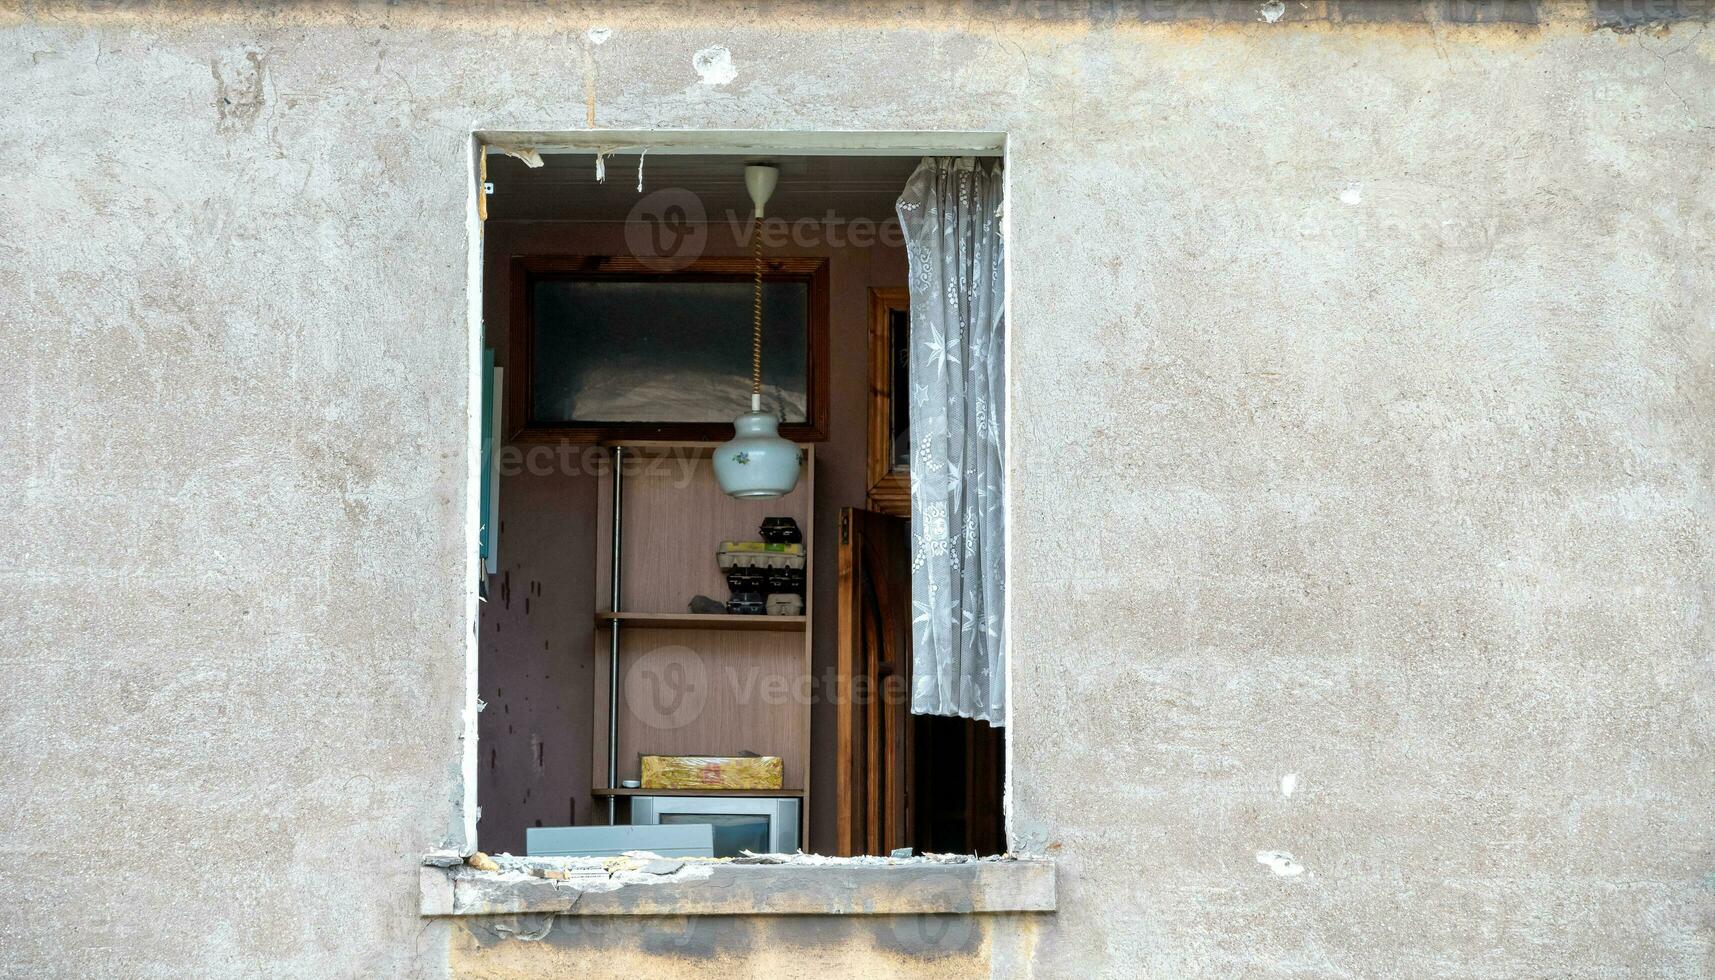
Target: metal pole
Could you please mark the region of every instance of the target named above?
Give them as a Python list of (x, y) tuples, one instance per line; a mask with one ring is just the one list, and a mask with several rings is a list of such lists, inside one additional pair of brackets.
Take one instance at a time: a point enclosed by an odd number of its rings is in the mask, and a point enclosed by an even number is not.
[[(616, 615), (610, 621), (610, 642), (608, 702), (607, 784), (610, 791), (607, 799), (608, 821), (609, 826), (616, 824), (616, 797), (612, 791), (619, 787), (617, 739), (618, 731), (617, 719), (619, 683), (620, 621)], [(613, 467), (611, 477), (611, 554), (610, 577), (610, 611), (616, 614), (621, 611), (622, 492), (623, 446), (614, 446), (613, 451)]]

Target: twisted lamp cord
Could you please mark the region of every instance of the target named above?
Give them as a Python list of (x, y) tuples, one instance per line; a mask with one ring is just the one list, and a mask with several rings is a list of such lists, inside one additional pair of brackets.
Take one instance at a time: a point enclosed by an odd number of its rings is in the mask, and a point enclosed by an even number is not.
[(754, 279), (753, 300), (752, 395), (760, 396), (761, 390), (762, 324), (762, 295), (763, 269), (761, 227), (761, 220), (759, 216), (753, 227)]

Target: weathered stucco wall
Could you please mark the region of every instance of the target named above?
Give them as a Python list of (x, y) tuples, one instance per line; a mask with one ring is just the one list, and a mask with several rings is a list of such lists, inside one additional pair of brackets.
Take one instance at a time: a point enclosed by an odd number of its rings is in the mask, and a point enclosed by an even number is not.
[[(1695, 21), (1631, 30), (1664, 5), (1402, 4), (1138, 4), (915, 6), (395, 6), (0, 6), (0, 314), (13, 370), (0, 390), (12, 559), (6, 567), (5, 883), (21, 910), (0, 920), (8, 973), (393, 975), (574, 963), (589, 956), (587, 928), (535, 945), (416, 916), (416, 856), (458, 832), (465, 668), (466, 191), (472, 130), (604, 127), (1005, 130), (1009, 135), (1014, 385), (1014, 828), (1019, 845), (1060, 859), (1060, 912), (1050, 920), (984, 919), (960, 949), (899, 954), (886, 921), (728, 922), (691, 944), (632, 942), (658, 965), (825, 974), (836, 954), (897, 971), (1018, 975), (1696, 975), (1711, 972), (1715, 785), (1711, 518), (1715, 37)], [(737, 73), (699, 75), (693, 57), (718, 44)]]

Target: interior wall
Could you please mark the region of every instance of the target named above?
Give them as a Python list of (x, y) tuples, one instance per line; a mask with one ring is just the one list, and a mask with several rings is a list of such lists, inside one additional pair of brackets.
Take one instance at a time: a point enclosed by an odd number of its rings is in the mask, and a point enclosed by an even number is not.
[[(596, 480), (579, 446), (568, 452), (517, 445), (509, 455), (517, 471), (501, 480), (499, 573), (491, 579), (490, 600), (481, 610), (479, 685), (485, 703), (479, 726), (478, 839), (487, 850), (524, 853), (524, 827), (605, 821), (605, 803), (591, 796), (591, 761), (593, 676), (594, 552)], [(838, 244), (841, 238), (824, 234), (819, 223), (790, 234), (790, 243), (768, 249), (768, 254), (828, 257), (830, 264), (830, 414), (827, 440), (818, 444), (813, 596), (813, 690), (826, 692), (835, 664), (838, 509), (863, 506), (866, 493), (869, 288), (904, 286), (907, 260), (896, 236), (882, 236), (869, 245)], [(490, 344), (504, 364), (510, 301), (510, 257), (515, 254), (626, 255), (625, 225), (612, 223), (496, 220), (486, 224), (484, 318)], [(835, 717), (826, 697), (817, 697), (812, 707), (810, 850), (832, 848), (834, 828)], [(749, 248), (723, 216), (705, 225), (707, 256), (750, 255)], [(633, 174), (634, 159), (608, 163), (613, 173)]]
[(535, 462), (553, 469), (533, 475), (521, 461), (516, 472), (501, 479), (499, 569), (488, 581), (488, 599), (479, 610), (479, 697), (487, 704), (479, 716), (477, 803), (482, 812), (477, 825), (479, 845), (494, 852), (525, 853), (524, 827), (593, 823), (593, 802), (590, 797), (593, 670), (590, 630), (594, 609), (596, 479), (544, 461), (540, 454)]

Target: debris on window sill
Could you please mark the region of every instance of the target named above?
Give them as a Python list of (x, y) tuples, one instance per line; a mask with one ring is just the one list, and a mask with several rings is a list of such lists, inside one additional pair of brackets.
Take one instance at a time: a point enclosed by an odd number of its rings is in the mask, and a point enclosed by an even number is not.
[(420, 912), (426, 916), (539, 914), (600, 915), (749, 915), (754, 914), (885, 915), (939, 913), (1052, 912), (1056, 903), (1053, 862), (1039, 858), (931, 854), (909, 857), (832, 857), (804, 854), (750, 854), (737, 858), (664, 858), (644, 851), (608, 858), (520, 857), (477, 853), (449, 864), (454, 852), (434, 852), (424, 857), (421, 873)]

